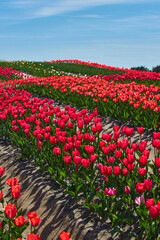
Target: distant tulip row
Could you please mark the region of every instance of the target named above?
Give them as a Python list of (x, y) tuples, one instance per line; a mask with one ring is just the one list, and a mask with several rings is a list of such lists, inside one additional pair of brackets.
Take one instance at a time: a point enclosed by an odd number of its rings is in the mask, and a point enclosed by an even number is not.
[[(160, 132), (154, 132), (153, 135), (152, 145), (154, 149), (154, 157), (150, 159), (150, 153), (147, 149), (147, 142), (142, 140), (144, 128), (139, 126), (137, 129), (140, 137), (138, 142), (132, 142), (132, 137), (134, 133), (133, 128), (123, 127), (121, 131), (118, 126), (114, 126), (112, 134), (102, 133), (102, 129), (101, 118), (98, 118), (98, 111), (95, 109), (90, 115), (86, 109), (76, 113), (76, 109), (67, 106), (61, 111), (59, 107), (53, 107), (54, 100), (31, 98), (31, 94), (23, 90), (17, 90), (13, 87), (6, 87), (6, 90), (1, 87), (0, 92), (1, 96), (0, 101), (1, 106), (0, 111), (0, 133), (16, 145), (22, 149), (23, 156), (34, 159), (42, 171), (48, 171), (57, 182), (66, 188), (65, 193), (70, 195), (77, 199), (81, 196), (84, 202), (84, 206), (89, 209), (93, 216), (98, 215), (103, 222), (108, 217), (111, 221), (112, 227), (122, 235), (121, 229), (128, 225), (133, 225), (133, 214), (140, 227), (139, 235), (148, 237), (148, 239), (158, 238), (158, 234), (160, 214), (160, 187), (159, 183), (160, 169)], [(118, 231), (116, 226), (119, 226)]]
[(53, 60), (49, 63), (71, 63), (79, 65), (90, 66), (99, 69), (104, 69), (116, 71), (124, 73), (123, 74), (122, 76), (117, 74), (115, 75), (106, 77), (106, 79), (110, 80), (119, 81), (133, 80), (133, 81), (137, 80), (144, 81), (150, 80), (151, 81), (160, 81), (160, 73), (150, 72), (140, 71), (128, 69), (120, 68), (113, 67), (100, 64), (96, 63), (92, 63), (83, 61), (75, 60)]
[(18, 87), (19, 85), (23, 89), (25, 89), (32, 93), (34, 93), (45, 96), (52, 97), (56, 100), (63, 102), (67, 104), (71, 102), (75, 106), (90, 109), (92, 112), (96, 106), (100, 115), (107, 117), (108, 115), (114, 118), (119, 119), (124, 122), (129, 121), (140, 127), (142, 123), (146, 129), (152, 128), (153, 129), (157, 128), (154, 126), (159, 126), (160, 119), (159, 115), (160, 109), (160, 99), (159, 88), (152, 85), (148, 87), (142, 84), (138, 85), (133, 82), (129, 84), (118, 84), (114, 82), (110, 82), (104, 79), (91, 77), (83, 78), (84, 77), (53, 76), (55, 77), (43, 78), (35, 78), (20, 80), (11, 81), (3, 83), (3, 87), (9, 85)]
[(12, 69), (13, 68), (2, 68), (0, 65), (0, 82), (5, 80), (9, 81), (7, 80), (15, 79), (19, 79), (23, 78), (23, 74), (17, 71)]

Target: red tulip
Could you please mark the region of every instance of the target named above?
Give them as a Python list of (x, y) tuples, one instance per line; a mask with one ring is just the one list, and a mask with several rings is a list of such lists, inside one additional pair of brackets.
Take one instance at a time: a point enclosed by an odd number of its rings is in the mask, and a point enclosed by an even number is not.
[(33, 218), (37, 216), (37, 213), (35, 212), (28, 212), (28, 217), (27, 215), (28, 219), (29, 219)]
[(142, 168), (140, 168), (139, 167), (138, 172), (141, 177), (144, 177), (146, 173), (146, 169)]
[(83, 129), (84, 124), (83, 121), (78, 121), (78, 125), (77, 123), (79, 129)]
[(125, 194), (129, 195), (130, 193), (130, 187), (128, 186), (126, 186), (124, 190)]
[(126, 128), (125, 132), (126, 136), (132, 136), (133, 134), (134, 129), (132, 128)]
[(115, 156), (118, 160), (121, 156), (121, 150), (115, 150)]
[(144, 180), (144, 186), (147, 191), (150, 191), (152, 188), (152, 180), (148, 179)]
[(102, 147), (102, 151), (105, 156), (109, 154), (110, 151), (109, 148), (105, 147)]
[(77, 166), (81, 164), (82, 158), (83, 157), (75, 156), (74, 155), (73, 160), (74, 162)]
[(19, 179), (15, 178), (11, 178), (13, 179), (9, 179), (5, 182), (11, 187), (14, 186), (18, 184)]
[(82, 159), (81, 162), (81, 163), (84, 168), (88, 168), (90, 164), (90, 161), (86, 159)]
[(139, 159), (139, 165), (142, 167), (146, 167), (148, 163), (148, 159), (144, 156), (142, 155)]
[(128, 169), (122, 169), (122, 175), (126, 177), (128, 176)]
[(113, 167), (113, 173), (115, 176), (119, 176), (121, 172), (121, 170), (119, 166), (115, 166), (117, 167)]
[(142, 127), (137, 127), (137, 130), (139, 134), (143, 134), (144, 132), (144, 128)]
[(0, 166), (0, 176), (4, 175), (5, 171), (5, 167), (1, 168)]
[(160, 132), (153, 132), (153, 139), (159, 139), (160, 137)]
[(112, 136), (107, 134), (106, 135), (106, 139), (107, 143), (111, 142), (111, 140)]
[(18, 185), (13, 186), (11, 188), (12, 198), (17, 200), (21, 197), (20, 190), (20, 186)]
[(59, 237), (59, 240), (72, 240), (72, 238), (70, 238), (71, 233), (70, 235), (70, 233), (62, 232), (61, 233)]
[(159, 217), (159, 209), (157, 205), (153, 205), (155, 206), (151, 206), (149, 209), (149, 213), (151, 217), (151, 218), (155, 219)]
[(3, 193), (1, 191), (0, 193), (0, 203), (2, 201), (3, 197)]
[(27, 240), (41, 240), (41, 238), (38, 233), (38, 235), (33, 234), (29, 234), (28, 236), (27, 234)]
[(145, 191), (145, 187), (144, 183), (137, 183), (136, 187), (136, 191), (140, 194), (141, 194)]
[(99, 143), (100, 148), (103, 149), (101, 148), (106, 147), (106, 143), (102, 141)]
[(155, 158), (155, 164), (156, 168), (160, 168), (160, 158)]
[(113, 157), (108, 157), (110, 158), (106, 158), (106, 159), (109, 164), (113, 164), (115, 162), (115, 158)]
[(134, 155), (128, 154), (127, 156), (127, 160), (129, 164), (133, 164), (135, 160)]
[(109, 188), (108, 191), (108, 196), (115, 196), (115, 189), (113, 188), (114, 189)]
[(146, 205), (147, 209), (150, 209), (151, 206), (154, 206), (154, 199), (153, 198), (151, 199), (147, 199), (146, 201)]
[(13, 221), (13, 222), (15, 225), (16, 226), (19, 228), (21, 228), (23, 226), (27, 223), (27, 219), (26, 222), (23, 216), (19, 216), (18, 218), (14, 218)]
[(112, 144), (108, 144), (110, 145), (108, 146), (110, 151), (113, 152), (115, 152), (116, 148), (116, 143)]
[(139, 145), (139, 150), (141, 153), (145, 150), (146, 146), (146, 144), (142, 143), (140, 144)]
[(138, 144), (134, 143), (136, 144), (132, 144), (132, 148), (135, 152), (138, 148)]
[(56, 148), (56, 146), (53, 150), (53, 151), (55, 155), (56, 156), (62, 155), (61, 154), (61, 149), (60, 148)]
[(71, 156), (65, 156), (64, 159), (65, 164), (69, 166), (71, 164), (72, 160)]
[(29, 221), (31, 225), (31, 226), (36, 227), (40, 225), (41, 221), (40, 222), (40, 217), (32, 217), (34, 218), (30, 218)]
[(72, 122), (68, 122), (68, 127), (69, 129), (73, 129), (73, 123)]
[(94, 155), (90, 155), (90, 160), (92, 163), (96, 162), (97, 156), (95, 153)]
[(15, 206), (11, 204), (7, 204), (9, 205), (5, 206), (5, 214), (7, 218), (11, 219), (15, 217), (16, 216), (17, 210)]
[(112, 167), (103, 166), (102, 170), (103, 169), (102, 171), (105, 176), (111, 176), (112, 174)]
[(96, 127), (97, 132), (99, 132), (99, 134), (102, 130), (102, 126), (99, 122), (98, 124), (97, 122)]

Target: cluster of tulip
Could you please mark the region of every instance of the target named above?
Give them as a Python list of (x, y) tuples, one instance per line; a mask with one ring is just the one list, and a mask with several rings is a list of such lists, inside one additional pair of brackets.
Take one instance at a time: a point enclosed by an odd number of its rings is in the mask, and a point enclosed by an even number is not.
[[(35, 228), (41, 224), (41, 222), (40, 217), (37, 217), (37, 213), (35, 212), (28, 212), (27, 216), (28, 220), (25, 220), (23, 216), (21, 214), (21, 208), (19, 211), (17, 205), (17, 201), (21, 196), (20, 190), (21, 188), (20, 186), (19, 179), (15, 178), (9, 179), (6, 182), (10, 188), (10, 193), (11, 191), (12, 198), (11, 202), (15, 201), (15, 204), (7, 203), (9, 204), (5, 205), (2, 183), (2, 177), (5, 173), (5, 167), (1, 168), (0, 166), (0, 201), (2, 205), (3, 208), (0, 214), (1, 219), (0, 224), (0, 238), (1, 240), (12, 239), (20, 240), (22, 239), (22, 235), (25, 230), (29, 225), (30, 223), (31, 228), (31, 233), (27, 235), (27, 240), (39, 240), (42, 238), (38, 235), (34, 234)], [(72, 240), (70, 237), (70, 233), (62, 232), (61, 234), (60, 232), (59, 240)], [(34, 230), (33, 232), (32, 230), (33, 228)]]
[[(144, 84), (138, 85), (134, 82), (127, 84), (119, 84), (112, 81), (110, 82), (104, 79), (91, 77), (84, 78), (82, 77), (55, 76), (48, 78), (35, 78), (20, 80), (10, 81), (2, 84), (5, 86), (15, 86), (29, 91), (30, 92), (49, 97), (53, 97), (54, 94), (54, 99), (68, 104), (71, 102), (73, 106), (76, 106), (89, 109), (93, 111), (96, 106), (100, 115), (106, 116), (110, 116), (114, 118), (119, 119), (124, 122), (129, 121), (133, 122), (135, 125), (139, 126), (142, 124), (147, 129), (151, 128), (155, 130), (155, 124), (159, 125), (160, 120), (159, 116), (160, 108), (160, 100), (159, 87), (155, 87), (154, 85), (146, 86)], [(150, 117), (148, 120), (148, 115)]]
[(23, 78), (23, 74), (15, 70), (14, 70), (11, 68), (5, 67), (7, 68), (2, 68), (0, 65), (0, 81), (7, 81), (13, 79), (19, 79)]
[(33, 158), (42, 171), (48, 170), (51, 175), (60, 184), (66, 188), (65, 194), (69, 194), (78, 200), (80, 196), (83, 197), (84, 205), (93, 215), (97, 215), (103, 220), (109, 217), (114, 229), (118, 225), (120, 230), (124, 228), (126, 224), (133, 225), (133, 214), (140, 227), (140, 234), (146, 236), (150, 239), (157, 238), (159, 226), (160, 210), (159, 196), (160, 192), (159, 180), (160, 172), (160, 132), (153, 133), (153, 138), (152, 145), (155, 151), (153, 159), (149, 160), (150, 153), (147, 149), (147, 142), (141, 140), (145, 129), (142, 127), (137, 128), (140, 138), (139, 142), (133, 143), (130, 140), (134, 133), (133, 128), (123, 127), (121, 131), (117, 125), (113, 129), (113, 134), (102, 133), (101, 118), (98, 118), (98, 113), (96, 109), (90, 114), (85, 108), (80, 112), (76, 113), (76, 109), (66, 106), (62, 112), (59, 107), (53, 107), (53, 100), (33, 98), (31, 98), (31, 94), (23, 90), (21, 91), (11, 87), (1, 88), (0, 91), (1, 95), (0, 122), (0, 132), (15, 144), (22, 149), (23, 153), (29, 158)]
[[(36, 212), (29, 212), (28, 215), (28, 220), (25, 220), (23, 216), (21, 214), (21, 210), (18, 210), (17, 204), (17, 200), (21, 197), (19, 179), (15, 178), (9, 179), (6, 182), (10, 188), (10, 190), (12, 197), (11, 202), (6, 205), (5, 204), (3, 193), (2, 182), (2, 176), (4, 175), (5, 171), (5, 167), (1, 168), (0, 166), (0, 201), (3, 207), (0, 213), (0, 219), (1, 217), (0, 226), (0, 239), (4, 240), (7, 239), (9, 240), (12, 239), (22, 240), (22, 234), (24, 231), (29, 225), (30, 223), (31, 229), (31, 233), (27, 236), (27, 240), (39, 240), (41, 239), (39, 235), (40, 234), (36, 235), (34, 233), (36, 227), (40, 225), (41, 222), (39, 216), (38, 218)], [(14, 205), (10, 203), (14, 201)], [(32, 231), (32, 228), (34, 228), (34, 231)]]

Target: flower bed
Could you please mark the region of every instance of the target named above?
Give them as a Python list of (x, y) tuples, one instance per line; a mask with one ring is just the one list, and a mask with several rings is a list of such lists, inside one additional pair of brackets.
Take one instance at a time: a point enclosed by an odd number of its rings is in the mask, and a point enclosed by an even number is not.
[[(101, 119), (97, 117), (98, 113), (95, 109), (90, 115), (85, 108), (77, 114), (74, 108), (66, 106), (65, 111), (61, 111), (60, 108), (52, 106), (53, 102), (46, 99), (43, 100), (36, 98), (31, 99), (31, 94), (23, 90), (21, 91), (7, 86), (6, 90), (2, 88), (0, 90), (1, 94), (0, 125), (0, 133), (5, 136), (19, 148), (23, 150), (23, 156), (34, 159), (42, 171), (47, 170), (56, 181), (67, 189), (65, 193), (70, 195), (77, 199), (81, 197), (85, 207), (88, 208), (93, 216), (98, 216), (102, 222), (108, 218), (112, 221), (113, 233), (117, 232), (122, 235), (124, 226), (133, 224), (137, 222), (140, 228), (139, 236), (154, 240), (158, 237), (160, 205), (159, 198), (160, 189), (159, 185), (160, 153), (160, 132), (153, 133), (153, 140), (152, 144), (155, 149), (155, 154), (154, 159), (149, 159), (149, 152), (147, 149), (147, 142), (142, 140), (144, 130), (143, 127), (137, 129), (140, 136), (138, 143), (132, 143), (132, 137), (134, 133), (132, 128), (124, 127), (121, 132), (118, 126), (114, 127), (113, 131), (113, 135), (102, 133)], [(130, 233), (131, 237), (136, 233)], [(133, 216), (136, 218), (133, 222)]]
[(52, 98), (54, 95), (54, 99), (67, 104), (71, 103), (75, 106), (82, 108), (86, 108), (93, 111), (96, 107), (100, 115), (102, 115), (105, 117), (109, 115), (116, 119), (119, 119), (124, 122), (131, 121), (135, 125), (140, 127), (142, 125), (147, 129), (152, 128), (154, 131), (157, 125), (159, 129), (160, 115), (159, 116), (160, 108), (160, 100), (159, 87), (155, 87), (151, 84), (149, 88), (142, 84), (138, 85), (133, 82), (129, 84), (118, 84), (103, 79), (91, 77), (84, 78), (80, 77), (70, 77), (64, 76), (60, 77), (54, 76), (56, 77), (44, 78), (34, 78), (14, 81), (10, 81), (6, 83), (3, 83), (3, 86), (15, 86), (21, 89), (25, 89), (32, 93), (35, 93), (41, 96), (41, 95)]
[(12, 69), (13, 68), (7, 68), (9, 67), (2, 68), (0, 65), (0, 81), (8, 81), (14, 79), (19, 79), (23, 78), (23, 74), (17, 71)]

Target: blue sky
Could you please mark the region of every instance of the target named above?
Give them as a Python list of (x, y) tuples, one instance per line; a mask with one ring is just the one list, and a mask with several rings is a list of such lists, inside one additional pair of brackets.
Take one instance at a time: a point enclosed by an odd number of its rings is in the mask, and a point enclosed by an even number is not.
[(111, 66), (129, 68), (135, 66), (145, 66), (150, 69), (154, 66), (160, 65), (160, 0), (0, 0), (0, 60), (24, 60), (45, 61), (61, 59), (76, 59), (86, 61), (95, 62)]

